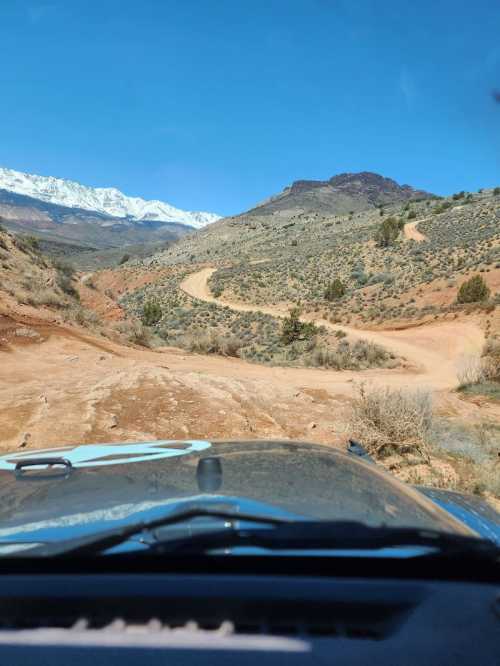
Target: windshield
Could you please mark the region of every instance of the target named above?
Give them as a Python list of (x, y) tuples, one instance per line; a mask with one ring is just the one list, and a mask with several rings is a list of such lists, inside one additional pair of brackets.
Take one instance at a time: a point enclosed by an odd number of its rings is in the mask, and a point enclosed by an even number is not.
[[(21, 553), (24, 545), (69, 540), (130, 523), (199, 508), (300, 521), (352, 522), (379, 528), (421, 528), (449, 534), (481, 536), (500, 543), (500, 55), (500, 7), (482, 0), (473, 9), (446, 0), (423, 11), (418, 3), (306, 0), (202, 3), (110, 0), (97, 9), (87, 2), (30, 4), (8, 0), (0, 6), (0, 42), (3, 54), (0, 185), (0, 554)], [(189, 525), (169, 525), (165, 532), (184, 534), (222, 523), (205, 516)]]

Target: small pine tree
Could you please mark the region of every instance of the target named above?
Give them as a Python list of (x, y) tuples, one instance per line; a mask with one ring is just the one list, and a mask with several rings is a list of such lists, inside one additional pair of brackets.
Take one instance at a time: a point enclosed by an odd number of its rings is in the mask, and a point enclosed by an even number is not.
[(485, 301), (489, 298), (490, 290), (482, 276), (478, 275), (475, 275), (461, 285), (457, 295), (457, 303), (461, 304)]
[(294, 342), (311, 338), (317, 331), (316, 327), (313, 322), (300, 322), (300, 309), (296, 307), (290, 310), (289, 316), (283, 320), (281, 339), (284, 344), (288, 345)]
[(324, 294), (324, 298), (329, 301), (337, 300), (345, 295), (346, 290), (344, 285), (340, 279), (337, 278), (327, 286)]
[(404, 220), (391, 217), (387, 217), (377, 228), (375, 235), (375, 240), (380, 247), (388, 247), (394, 244), (398, 237), (402, 228), (404, 227)]
[(142, 320), (143, 324), (147, 326), (152, 326), (158, 323), (162, 317), (162, 311), (161, 307), (158, 302), (154, 300), (150, 300), (145, 303), (143, 307)]

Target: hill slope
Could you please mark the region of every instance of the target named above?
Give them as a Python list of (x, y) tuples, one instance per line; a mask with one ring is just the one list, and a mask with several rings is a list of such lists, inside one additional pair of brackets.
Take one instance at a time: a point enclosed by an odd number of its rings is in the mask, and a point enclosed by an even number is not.
[(101, 248), (119, 247), (131, 243), (171, 241), (194, 230), (183, 224), (169, 222), (125, 220), (111, 217), (100, 213), (77, 208), (71, 208), (41, 201), (34, 198), (0, 189), (0, 219), (3, 225), (15, 232), (33, 234), (48, 240), (60, 241), (64, 240), (83, 245)]
[(378, 206), (403, 202), (414, 199), (428, 198), (432, 195), (421, 190), (414, 189), (408, 185), (400, 185), (394, 180), (369, 172), (346, 173), (335, 176), (326, 181), (304, 180), (295, 181), (291, 186), (285, 188), (282, 193), (272, 197), (249, 211), (250, 215), (270, 215), (275, 214), (288, 215), (313, 211), (322, 214), (334, 215), (360, 211)]

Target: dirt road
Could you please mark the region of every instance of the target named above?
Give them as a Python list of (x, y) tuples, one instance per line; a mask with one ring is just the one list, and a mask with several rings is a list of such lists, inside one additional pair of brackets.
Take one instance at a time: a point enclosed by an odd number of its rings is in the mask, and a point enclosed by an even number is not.
[[(349, 402), (358, 381), (396, 387), (417, 386), (440, 390), (448, 413), (479, 410), (446, 391), (456, 385), (456, 364), (461, 355), (480, 351), (483, 340), (481, 329), (472, 323), (448, 323), (392, 332), (359, 331), (343, 327), (350, 335), (366, 338), (387, 346), (408, 359), (417, 369), (349, 371), (339, 372), (321, 369), (268, 367), (233, 358), (192, 354), (173, 348), (148, 349), (126, 346), (59, 321), (49, 311), (42, 320), (38, 311), (27, 306), (17, 306), (10, 308), (3, 307), (0, 320), (0, 450), (27, 450), (76, 443), (124, 441), (169, 438), (290, 438), (344, 445), (348, 430)], [(252, 306), (215, 301), (206, 283), (214, 269), (208, 268), (189, 276), (183, 284), (183, 289), (192, 296), (242, 310), (257, 309)], [(263, 308), (264, 312), (283, 317), (285, 309)]]
[(404, 235), (406, 239), (410, 239), (420, 243), (427, 240), (426, 236), (417, 230), (416, 225), (422, 222), (426, 219), (422, 219), (414, 222), (404, 224)]
[[(368, 375), (371, 381), (393, 386), (422, 386), (436, 390), (451, 389), (457, 386), (457, 367), (464, 358), (480, 353), (484, 342), (484, 334), (475, 323), (451, 322), (432, 324), (400, 331), (374, 331), (360, 330), (331, 323), (325, 320), (308, 317), (308, 319), (333, 330), (342, 330), (354, 338), (362, 338), (384, 346), (406, 359), (415, 367), (415, 371), (401, 370), (375, 370), (353, 373), (327, 371), (331, 381), (352, 381), (352, 375), (361, 377)], [(208, 286), (208, 280), (216, 269), (206, 268), (187, 277), (181, 285), (181, 289), (191, 297), (229, 307), (238, 311), (257, 311), (281, 318), (287, 314), (287, 310), (274, 307), (264, 307), (230, 302), (221, 298), (217, 299), (212, 295)], [(307, 373), (311, 370), (300, 371)]]

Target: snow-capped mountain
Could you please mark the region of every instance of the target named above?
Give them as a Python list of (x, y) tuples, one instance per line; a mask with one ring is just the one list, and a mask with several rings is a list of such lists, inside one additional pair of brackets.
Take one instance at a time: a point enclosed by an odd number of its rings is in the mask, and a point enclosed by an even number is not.
[(165, 202), (157, 200), (147, 200), (137, 197), (129, 197), (115, 188), (95, 188), (84, 186), (77, 182), (48, 176), (34, 175), (0, 167), (0, 189), (31, 197), (49, 203), (92, 211), (118, 218), (123, 218), (136, 221), (148, 221), (174, 222), (200, 228), (218, 220), (220, 216), (214, 213), (186, 211), (174, 207)]

